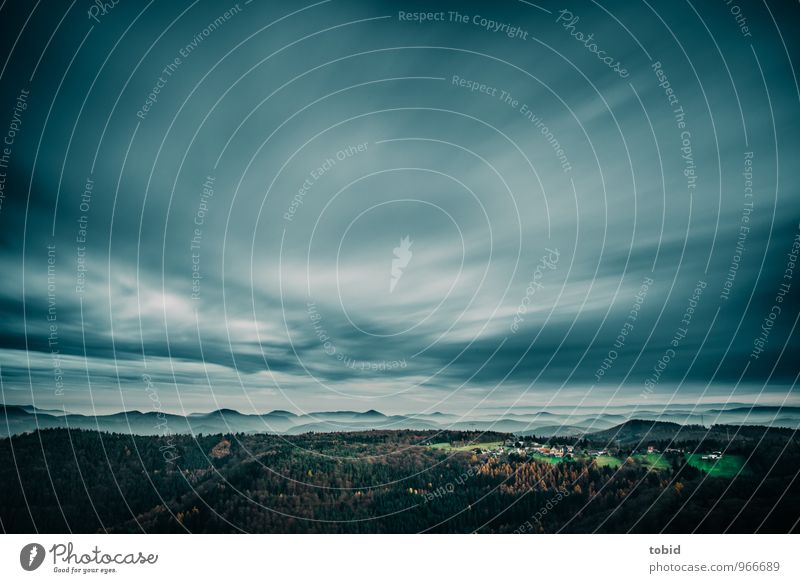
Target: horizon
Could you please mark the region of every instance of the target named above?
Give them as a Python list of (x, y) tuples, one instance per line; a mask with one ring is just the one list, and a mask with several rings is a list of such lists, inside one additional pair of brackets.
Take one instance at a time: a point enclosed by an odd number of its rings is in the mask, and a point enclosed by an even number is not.
[[(63, 413), (71, 415), (92, 416), (105, 416), (123, 414), (156, 414), (160, 413), (179, 416), (206, 415), (213, 413), (229, 411), (240, 415), (265, 416), (275, 413), (287, 413), (298, 417), (328, 414), (347, 413), (362, 415), (373, 413), (388, 417), (403, 416), (409, 417), (442, 415), (464, 419), (490, 415), (500, 416), (505, 415), (532, 416), (566, 409), (578, 416), (580, 411), (584, 414), (592, 414), (620, 412), (668, 414), (672, 408), (682, 412), (702, 414), (710, 411), (719, 412), (738, 410), (766, 408), (775, 409), (800, 409), (800, 399), (791, 403), (779, 402), (722, 402), (710, 401), (702, 403), (648, 403), (649, 407), (636, 404), (600, 406), (584, 405), (555, 405), (548, 407), (537, 407), (533, 406), (484, 408), (480, 411), (461, 412), (440, 410), (425, 412), (420, 411), (388, 412), (372, 409), (358, 410), (338, 409), (311, 411), (293, 411), (286, 409), (270, 409), (254, 412), (227, 407), (216, 408), (203, 411), (172, 411), (163, 409), (153, 410), (132, 409), (101, 412), (88, 410), (47, 409), (27, 403), (0, 403), (0, 407), (34, 408), (38, 413)], [(569, 417), (569, 413), (563, 411), (559, 414)]]
[(205, 412), (175, 413), (136, 410), (104, 414), (84, 414), (60, 410), (44, 410), (29, 406), (0, 405), (7, 421), (4, 429), (0, 423), (0, 434), (4, 437), (18, 436), (45, 430), (86, 430), (108, 434), (126, 434), (152, 437), (169, 442), (172, 435), (259, 434), (294, 436), (333, 433), (359, 433), (377, 431), (431, 431), (438, 435), (452, 431), (475, 432), (478, 437), (491, 433), (525, 436), (537, 436), (548, 439), (563, 437), (577, 438), (605, 434), (610, 431), (622, 432), (633, 427), (648, 428), (642, 439), (667, 427), (713, 431), (715, 427), (734, 429), (734, 437), (755, 427), (796, 432), (800, 429), (800, 406), (746, 405), (735, 403), (709, 403), (705, 406), (668, 405), (643, 409), (636, 406), (617, 407), (612, 410), (561, 408), (533, 411), (499, 411), (494, 414), (487, 411), (457, 414), (443, 412), (388, 414), (372, 409), (364, 411), (321, 411), (298, 413), (282, 410), (276, 410), (257, 413), (223, 409)]

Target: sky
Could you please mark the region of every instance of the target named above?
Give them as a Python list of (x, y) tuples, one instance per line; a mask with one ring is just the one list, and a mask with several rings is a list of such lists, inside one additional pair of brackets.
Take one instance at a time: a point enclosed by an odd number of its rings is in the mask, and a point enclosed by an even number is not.
[(796, 73), (798, 7), (794, 3), (624, 3), (608, 8), (593, 2), (223, 2), (121, 2), (107, 9), (84, 1), (52, 8), (11, 0), (0, 7), (0, 155), (0, 389), (3, 402), (82, 412), (161, 409), (184, 413), (228, 407), (245, 412), (377, 409), (386, 413), (449, 411), (478, 413), (505, 407), (720, 402), (799, 405), (797, 386), (800, 195), (794, 169), (800, 156), (800, 97)]

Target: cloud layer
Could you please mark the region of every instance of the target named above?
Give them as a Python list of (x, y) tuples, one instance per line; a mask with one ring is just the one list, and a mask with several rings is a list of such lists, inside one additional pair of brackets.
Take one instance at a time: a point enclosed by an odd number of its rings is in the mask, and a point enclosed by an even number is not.
[[(10, 134), (0, 219), (0, 355), (3, 401), (83, 411), (147, 407), (144, 373), (151, 377), (167, 410), (376, 409), (391, 413), (522, 405), (741, 399), (796, 403), (797, 292), (798, 191), (792, 168), (798, 157), (798, 89), (789, 58), (798, 48), (784, 23), (797, 18), (796, 7), (748, 7), (748, 37), (723, 4), (683, 9), (568, 7), (509, 2), (499, 6), (441, 5), (441, 19), (405, 19), (427, 7), (410, 3), (325, 2), (303, 7), (291, 3), (166, 6), (118, 6), (95, 21), (79, 10), (60, 15), (7, 6), (0, 16), (8, 30), (0, 105)], [(628, 75), (607, 64), (602, 55), (613, 55)]]

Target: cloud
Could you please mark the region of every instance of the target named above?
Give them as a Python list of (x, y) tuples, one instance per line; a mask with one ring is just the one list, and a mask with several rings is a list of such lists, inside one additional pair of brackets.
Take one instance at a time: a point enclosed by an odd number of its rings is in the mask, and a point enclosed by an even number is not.
[[(252, 28), (297, 9), (285, 3), (263, 7), (252, 4), (207, 39), (171, 73), (145, 119), (134, 114), (180, 48), (217, 15), (215, 7), (197, 7), (144, 55), (147, 47), (177, 14), (167, 6), (148, 11), (129, 36), (119, 36), (136, 14), (121, 5), (88, 36), (84, 50), (72, 53), (86, 24), (72, 14), (40, 64), (7, 173), (0, 219), (0, 362), (6, 400), (80, 409), (145, 406), (140, 377), (145, 371), (160, 383), (167, 408), (207, 410), (218, 404), (259, 409), (357, 407), (401, 411), (430, 406), (492, 406), (557, 394), (559, 402), (611, 396), (635, 400), (681, 328), (686, 328), (656, 387), (658, 395), (722, 394), (740, 381), (750, 396), (763, 384), (789, 391), (797, 371), (789, 355), (797, 351), (795, 278), (759, 359), (751, 358), (753, 345), (784, 281), (797, 228), (798, 191), (790, 172), (799, 152), (796, 91), (781, 43), (767, 35), (755, 45), (766, 87), (749, 44), (732, 41), (725, 12), (708, 16), (728, 64), (734, 85), (719, 76), (721, 65), (701, 23), (687, 19), (672, 30), (699, 43), (690, 63), (645, 6), (618, 10), (663, 67), (686, 116), (679, 119), (643, 51), (617, 23), (588, 7), (580, 19), (632, 74), (624, 81), (524, 4), (492, 7), (497, 17), (537, 32), (535, 41), (505, 38), (469, 25), (410, 26), (393, 18), (350, 24), (354, 20), (395, 14), (395, 7), (383, 3), (335, 9), (323, 4), (268, 34)], [(37, 12), (9, 62), (7, 79), (28, 80), (53, 24)], [(393, 249), (404, 236), (413, 241), (412, 254), (391, 290)], [(3, 81), (0, 104), (13, 104), (20, 83)], [(628, 318), (645, 278), (653, 281), (634, 321)], [(682, 324), (699, 280), (706, 286), (687, 326)], [(497, 90), (473, 92), (453, 81), (455, 75)], [(54, 355), (64, 375), (64, 395), (54, 393)], [(556, 248), (559, 263), (537, 274), (537, 264)], [(752, 152), (752, 197), (745, 196), (747, 153)], [(752, 8), (752, 23), (772, 27), (769, 15)], [(728, 299), (721, 293), (735, 261), (737, 268)], [(613, 363), (598, 381), (597, 370), (614, 350)], [(90, 201), (82, 198), (88, 177), (95, 183)], [(70, 74), (64, 74), (67, 54), (76, 56)], [(25, 20), (17, 7), (8, 18)], [(307, 40), (301, 37), (340, 24)]]

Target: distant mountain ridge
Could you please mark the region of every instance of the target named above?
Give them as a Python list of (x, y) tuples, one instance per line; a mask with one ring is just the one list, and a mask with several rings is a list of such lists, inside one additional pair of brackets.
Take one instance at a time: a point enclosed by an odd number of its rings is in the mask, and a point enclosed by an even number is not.
[(0, 405), (0, 437), (30, 432), (37, 429), (58, 428), (84, 429), (143, 435), (218, 433), (269, 433), (295, 435), (312, 432), (336, 432), (382, 430), (463, 430), (492, 431), (522, 435), (559, 436), (601, 435), (605, 432), (624, 431), (625, 436), (646, 432), (654, 423), (675, 425), (685, 431), (691, 428), (701, 429), (711, 425), (768, 425), (793, 429), (800, 429), (800, 407), (757, 406), (728, 409), (687, 410), (683, 404), (678, 408), (665, 407), (663, 411), (639, 411), (633, 406), (626, 414), (615, 408), (613, 413), (590, 411), (585, 413), (544, 411), (467, 417), (442, 412), (396, 415), (386, 415), (373, 409), (366, 411), (331, 411), (297, 414), (281, 409), (262, 414), (245, 414), (229, 408), (222, 408), (206, 413), (182, 415), (155, 412), (130, 411), (103, 415), (83, 415), (64, 411), (39, 409), (31, 405)]

